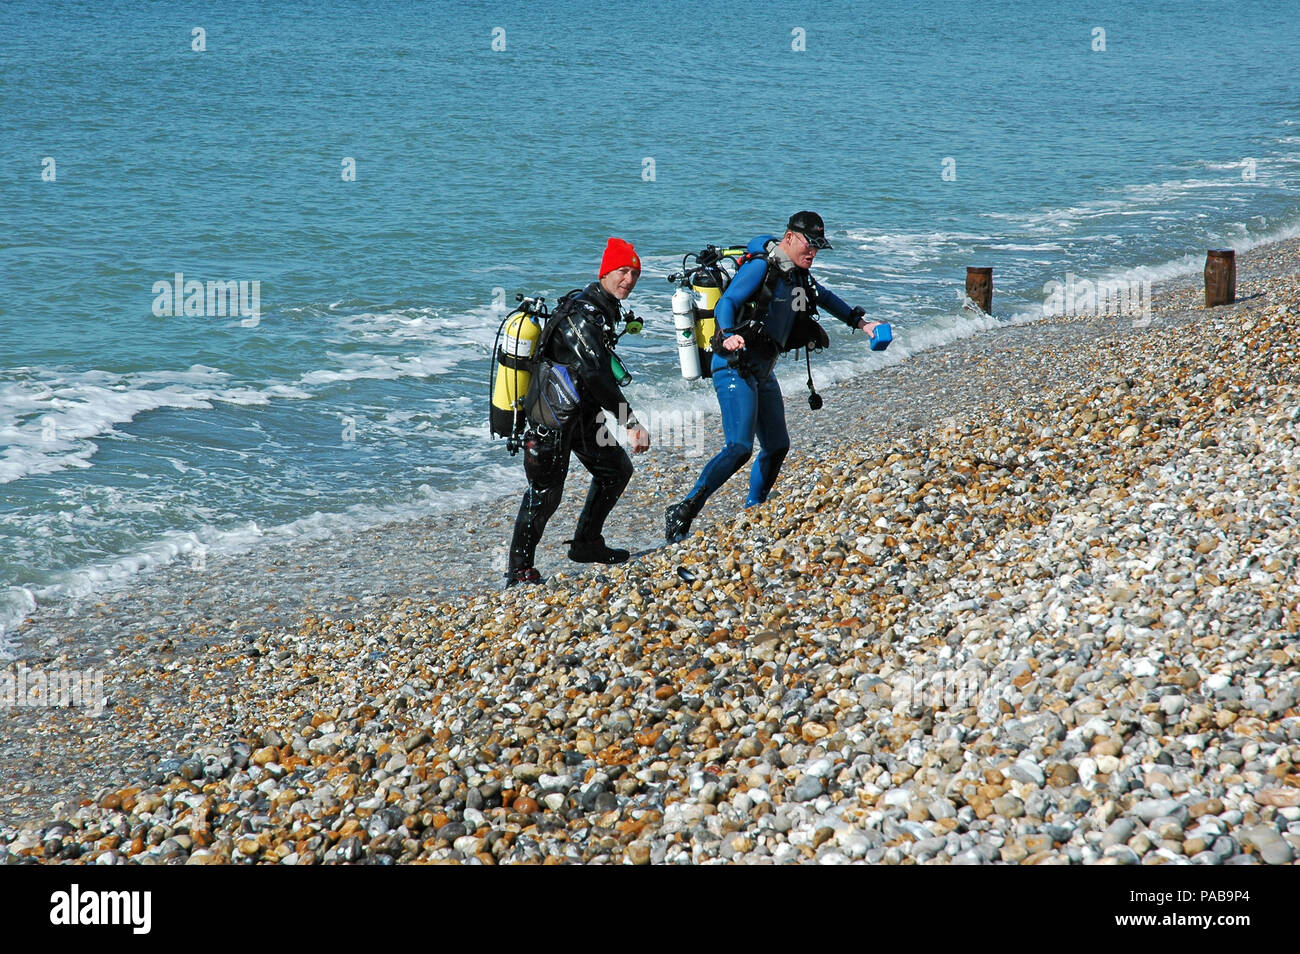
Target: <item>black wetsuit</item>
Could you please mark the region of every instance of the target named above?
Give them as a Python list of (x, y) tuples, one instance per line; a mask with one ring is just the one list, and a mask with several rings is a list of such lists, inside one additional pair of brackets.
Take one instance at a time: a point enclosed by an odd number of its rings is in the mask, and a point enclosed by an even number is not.
[(533, 567), (535, 550), (546, 525), (560, 502), (572, 451), (593, 477), (574, 536), (576, 544), (602, 540), (604, 521), (623, 492), (634, 470), (630, 459), (608, 428), (606, 412), (623, 427), (635, 426), (635, 420), (610, 367), (610, 358), (621, 304), (597, 282), (593, 282), (552, 316), (540, 348), (540, 357), (564, 365), (577, 381), (581, 404), (572, 420), (558, 431), (530, 423), (523, 440), (525, 472), (529, 482), (518, 513), (510, 549), (509, 572)]

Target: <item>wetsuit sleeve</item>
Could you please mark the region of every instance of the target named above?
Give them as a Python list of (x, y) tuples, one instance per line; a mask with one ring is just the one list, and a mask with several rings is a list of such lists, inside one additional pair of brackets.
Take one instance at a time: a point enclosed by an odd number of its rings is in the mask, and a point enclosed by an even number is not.
[(856, 328), (858, 319), (852, 315), (852, 309), (834, 293), (822, 286), (814, 279), (813, 283), (815, 290), (817, 306), (829, 312), (852, 328)]
[(753, 259), (742, 266), (720, 299), (714, 310), (714, 316), (720, 328), (728, 331), (733, 328), (737, 315), (746, 302), (756, 294), (766, 274), (767, 264), (766, 259)]
[(567, 317), (563, 335), (573, 354), (571, 370), (577, 374), (585, 396), (599, 404), (601, 408), (617, 416), (628, 428), (636, 425), (635, 417), (613, 374), (610, 361), (611, 353), (599, 328), (594, 325), (598, 319), (570, 313)]

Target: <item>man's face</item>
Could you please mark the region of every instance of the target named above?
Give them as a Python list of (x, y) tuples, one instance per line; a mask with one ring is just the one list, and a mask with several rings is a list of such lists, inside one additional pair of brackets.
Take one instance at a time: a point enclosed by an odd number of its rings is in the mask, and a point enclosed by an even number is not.
[(818, 251), (801, 233), (793, 231), (787, 231), (779, 245), (796, 266), (805, 269), (810, 267)]
[(615, 298), (620, 301), (624, 300), (630, 295), (638, 280), (641, 271), (630, 266), (625, 266), (606, 273), (600, 281), (605, 290)]

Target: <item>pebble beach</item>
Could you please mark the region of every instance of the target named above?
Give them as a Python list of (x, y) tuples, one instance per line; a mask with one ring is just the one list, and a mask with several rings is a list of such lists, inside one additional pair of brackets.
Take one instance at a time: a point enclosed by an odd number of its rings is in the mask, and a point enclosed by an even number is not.
[[(0, 860), (6, 863), (181, 864), (463, 863), (1292, 864), (1300, 850), (1300, 526), (1300, 241), (1287, 241), (1238, 254), (1237, 303), (1206, 310), (1198, 279), (1159, 287), (1151, 316), (1067, 316), (998, 329), (823, 390), (825, 409), (812, 413), (797, 392), (786, 397), (793, 447), (771, 501), (743, 511), (742, 475), (712, 499), (685, 542), (662, 545), (662, 508), (687, 490), (705, 459), (667, 449), (645, 456), (605, 535), (638, 551), (627, 565), (588, 569), (562, 559), (586, 482), (578, 465), (537, 557), (546, 584), (500, 591), (499, 575), (518, 497), (356, 536), (354, 560), (330, 566), (310, 548), (233, 558), (201, 575), (175, 567), (124, 596), (35, 620), (19, 667), (103, 670), (106, 709), (8, 708), (0, 756)], [(833, 348), (863, 346), (835, 327)]]

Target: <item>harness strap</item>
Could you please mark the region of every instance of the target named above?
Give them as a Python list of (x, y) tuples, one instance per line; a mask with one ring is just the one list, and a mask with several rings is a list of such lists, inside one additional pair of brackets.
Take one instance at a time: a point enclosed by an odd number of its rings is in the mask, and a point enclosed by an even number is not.
[[(776, 286), (782, 275), (781, 269), (774, 266), (769, 253), (765, 251), (760, 253), (750, 253), (742, 260), (742, 265), (753, 259), (763, 259), (766, 263), (766, 272), (757, 292), (745, 305), (745, 323), (755, 323), (765, 316), (775, 294)], [(807, 271), (795, 268), (792, 273), (793, 282), (803, 289), (814, 311), (816, 307), (815, 291)]]
[(820, 395), (816, 392), (811, 374), (810, 355), (809, 349), (805, 347), (805, 353), (807, 372), (807, 385), (810, 392), (808, 400), (810, 408), (815, 411), (820, 409), (823, 405), (823, 401)]

